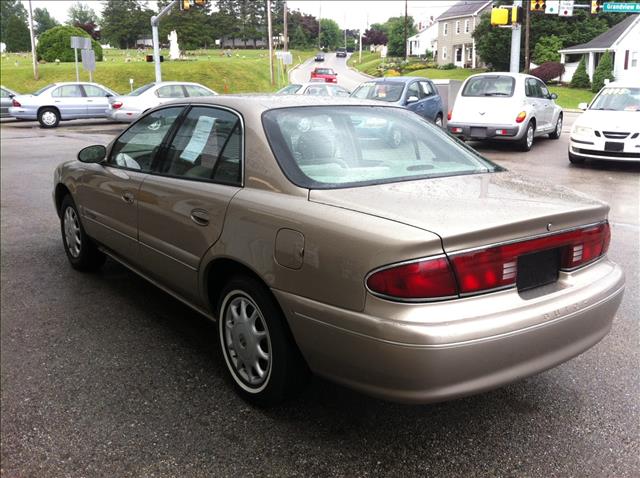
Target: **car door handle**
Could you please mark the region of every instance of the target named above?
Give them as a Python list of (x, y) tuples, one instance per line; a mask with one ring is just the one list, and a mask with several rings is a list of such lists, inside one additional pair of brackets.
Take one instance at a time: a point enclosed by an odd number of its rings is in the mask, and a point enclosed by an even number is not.
[(191, 213), (190, 217), (192, 221), (198, 225), (203, 226), (207, 226), (209, 223), (209, 215), (207, 211), (200, 209), (193, 209)]
[(127, 191), (127, 192), (122, 193), (121, 197), (124, 202), (130, 204), (132, 204), (134, 201), (134, 195), (130, 192)]

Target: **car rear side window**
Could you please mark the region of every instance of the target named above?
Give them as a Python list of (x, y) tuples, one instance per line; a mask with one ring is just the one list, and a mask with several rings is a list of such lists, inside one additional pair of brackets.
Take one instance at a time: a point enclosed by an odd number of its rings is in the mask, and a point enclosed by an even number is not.
[(204, 97), (211, 96), (214, 94), (206, 89), (199, 86), (193, 85), (185, 85), (187, 92), (190, 97)]
[(181, 85), (169, 85), (158, 88), (156, 95), (161, 98), (182, 98), (186, 96), (184, 91)]
[(482, 76), (472, 77), (466, 83), (461, 96), (470, 97), (481, 97), (485, 96), (508, 97), (512, 96), (514, 92), (515, 80), (513, 77), (504, 75), (484, 75)]
[(117, 167), (148, 172), (152, 169), (152, 164), (166, 135), (184, 108), (182, 106), (161, 109), (146, 115), (124, 132), (115, 142), (109, 157), (108, 164)]
[(217, 108), (197, 106), (191, 109), (180, 126), (170, 144), (159, 167), (153, 172), (164, 175), (196, 180), (206, 180), (224, 184), (235, 185), (241, 184), (242, 125), (238, 115), (227, 110)]
[(8, 91), (4, 89), (0, 89), (1, 95), (2, 98), (6, 98), (9, 97), (9, 93)]
[(65, 85), (59, 87), (52, 92), (52, 97), (83, 97), (83, 91), (79, 85)]
[(104, 97), (107, 95), (107, 91), (93, 85), (83, 85), (83, 87), (85, 91), (86, 96), (91, 97)]

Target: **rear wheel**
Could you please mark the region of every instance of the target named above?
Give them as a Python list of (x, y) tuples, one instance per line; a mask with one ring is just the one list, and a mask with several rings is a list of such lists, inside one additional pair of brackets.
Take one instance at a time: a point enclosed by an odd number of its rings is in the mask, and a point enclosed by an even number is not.
[(106, 258), (104, 254), (98, 250), (96, 246), (93, 242), (86, 234), (80, 221), (80, 217), (77, 209), (70, 195), (66, 195), (62, 201), (61, 208), (61, 229), (64, 248), (71, 266), (75, 269), (82, 271), (92, 271), (96, 270), (102, 266)]
[(57, 127), (60, 121), (60, 115), (56, 108), (46, 107), (41, 109), (38, 113), (38, 120), (40, 124), (43, 128), (53, 128)]
[(560, 114), (556, 123), (556, 126), (553, 132), (549, 134), (549, 138), (554, 139), (559, 139), (561, 135), (563, 123), (563, 116), (564, 115)]
[(526, 128), (525, 133), (518, 143), (520, 149), (526, 152), (531, 150), (534, 140), (535, 126), (532, 122), (528, 123)]
[(218, 310), (218, 331), (222, 354), (237, 391), (244, 399), (258, 406), (268, 406), (278, 404), (290, 396), (305, 383), (308, 376), (308, 369), (294, 342), (283, 315), (267, 288), (258, 280), (247, 275), (239, 275), (232, 278), (222, 292)]
[(570, 152), (568, 153), (569, 161), (573, 164), (584, 164), (585, 160), (586, 159), (576, 156)]

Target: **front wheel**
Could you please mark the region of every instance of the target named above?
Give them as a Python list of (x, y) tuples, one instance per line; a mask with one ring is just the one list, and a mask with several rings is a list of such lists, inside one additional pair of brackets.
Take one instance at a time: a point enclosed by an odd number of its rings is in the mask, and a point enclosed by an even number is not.
[(531, 150), (534, 140), (535, 129), (535, 125), (530, 122), (527, 125), (525, 132), (523, 136), (518, 143), (520, 150), (527, 152)]
[(105, 261), (106, 257), (96, 246), (86, 233), (80, 221), (80, 217), (77, 209), (70, 195), (66, 195), (61, 204), (61, 229), (64, 248), (69, 261), (72, 267), (81, 271), (94, 271), (101, 267)]
[(231, 279), (222, 292), (219, 306), (218, 331), (221, 350), (229, 373), (239, 394), (246, 400), (258, 406), (268, 406), (278, 404), (287, 398), (305, 383), (308, 372), (306, 365), (294, 342), (283, 315), (268, 289), (259, 281), (249, 276), (239, 275)]
[(556, 126), (553, 132), (548, 135), (550, 139), (559, 139), (561, 135), (563, 123), (563, 118), (562, 114), (560, 114), (556, 123)]

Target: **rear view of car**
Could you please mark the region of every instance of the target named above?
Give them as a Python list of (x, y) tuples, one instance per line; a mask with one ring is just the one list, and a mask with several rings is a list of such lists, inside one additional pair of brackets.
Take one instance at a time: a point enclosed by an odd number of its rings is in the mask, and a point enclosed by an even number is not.
[(625, 161), (640, 161), (640, 82), (613, 82), (603, 88), (589, 106), (585, 104), (581, 105), (586, 111), (575, 121), (571, 134), (568, 154), (570, 162), (576, 164), (583, 163), (586, 159)]
[(17, 93), (1, 85), (0, 90), (1, 95), (0, 104), (0, 117), (6, 117), (10, 116), (9, 113), (9, 109), (12, 105), (12, 97), (17, 95)]
[(341, 58), (339, 57), (346, 58), (347, 54), (347, 52), (346, 48), (338, 48), (336, 51), (336, 57)]
[(448, 116), (448, 128), (449, 132), (463, 139), (476, 140), (499, 140), (516, 142), (521, 150), (530, 151), (535, 137), (546, 135), (553, 139), (558, 139), (561, 133), (563, 117), (561, 108), (556, 105), (554, 100), (558, 96), (550, 93), (545, 84), (537, 78), (529, 75), (506, 73), (488, 73), (471, 76), (465, 81), (459, 92), (454, 105)]
[(319, 79), (323, 80), (329, 83), (337, 83), (337, 73), (333, 69), (329, 68), (315, 68), (311, 73), (310, 79), (312, 80)]

